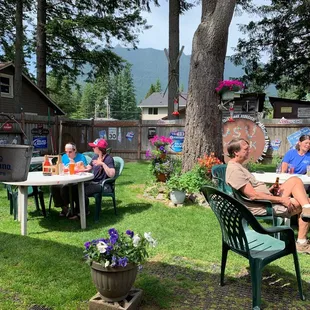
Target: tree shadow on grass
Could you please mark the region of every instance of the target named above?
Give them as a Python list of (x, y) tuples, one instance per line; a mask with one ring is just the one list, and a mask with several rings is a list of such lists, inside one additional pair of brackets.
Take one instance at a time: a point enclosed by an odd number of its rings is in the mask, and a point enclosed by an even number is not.
[[(89, 267), (83, 260), (83, 246), (79, 247), (54, 241), (24, 236), (0, 233), (0, 260), (1, 280), (0, 289), (1, 309), (28, 309), (33, 305), (40, 305), (54, 310), (71, 309), (77, 309), (84, 310), (88, 309), (88, 300), (97, 292), (91, 280)], [(226, 286), (219, 287), (220, 269), (220, 264), (209, 264), (199, 265), (193, 260), (186, 259), (182, 257), (174, 257), (170, 263), (161, 263), (159, 259), (146, 263), (137, 278), (134, 287), (143, 290), (142, 302), (139, 308), (141, 310), (157, 310), (161, 309), (178, 310), (189, 309), (193, 310), (210, 309), (252, 309), (251, 282), (247, 269), (240, 270), (239, 275), (226, 277)], [(273, 265), (265, 268), (263, 274), (262, 297), (262, 308), (266, 310), (273, 309), (309, 309), (308, 302), (304, 302), (299, 299), (296, 279), (295, 275), (278, 266)], [(310, 284), (303, 281), (304, 292), (309, 294)]]
[[(144, 271), (139, 276), (136, 282), (135, 286), (144, 290), (144, 296), (140, 310), (170, 309), (168, 310), (187, 309), (197, 310), (202, 309), (252, 309), (252, 302), (251, 279), (248, 271), (237, 277), (225, 276), (225, 285), (221, 287), (219, 284), (220, 278), (220, 265), (214, 264), (205, 268), (197, 267), (194, 262), (187, 261), (182, 263), (188, 267), (173, 264), (159, 263), (149, 263), (144, 266)], [(309, 309), (308, 301), (301, 301), (300, 299), (295, 275), (287, 272), (283, 269), (277, 266), (269, 266), (263, 271), (262, 294), (262, 309)], [(308, 293), (310, 289), (310, 284), (303, 281), (303, 285), (304, 293)]]
[[(99, 227), (97, 226), (108, 225), (113, 225), (120, 221), (127, 213), (130, 214), (140, 213), (150, 208), (153, 204), (145, 203), (131, 203), (126, 205), (121, 208), (117, 208), (117, 215), (115, 215), (113, 205), (112, 199), (107, 198), (102, 201), (102, 208), (100, 214), (99, 221), (95, 223), (95, 208), (94, 199), (91, 200), (89, 208), (91, 213), (87, 217), (86, 229), (90, 231)], [(54, 208), (53, 208), (47, 218), (41, 217), (39, 221), (39, 225), (44, 228), (48, 231), (77, 231), (81, 230), (80, 219), (76, 220), (70, 220), (63, 217), (59, 217), (59, 210)], [(116, 200), (116, 206), (117, 206), (122, 204), (122, 200)]]

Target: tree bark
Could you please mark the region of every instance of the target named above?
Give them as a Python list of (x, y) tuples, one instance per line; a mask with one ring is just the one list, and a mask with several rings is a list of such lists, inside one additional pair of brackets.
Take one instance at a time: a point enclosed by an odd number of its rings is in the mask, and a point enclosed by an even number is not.
[(37, 30), (36, 34), (37, 40), (36, 52), (37, 64), (37, 85), (45, 94), (47, 89), (46, 74), (46, 62), (47, 64), (46, 55), (46, 33), (45, 29), (46, 25), (46, 0), (37, 0)]
[(178, 94), (179, 92), (179, 63), (178, 59), (179, 51), (179, 25), (180, 5), (179, 0), (169, 0), (169, 58), (168, 83), (169, 81), (168, 88), (168, 119), (178, 119), (178, 116), (173, 115), (174, 109), (174, 100), (179, 98)]
[(202, 0), (202, 17), (201, 22), (196, 31), (193, 39), (189, 83), (189, 89), (186, 112), (185, 137), (183, 151), (183, 170), (188, 171), (197, 163), (197, 159), (205, 154), (209, 154), (213, 151), (217, 157), (223, 158), (222, 135), (222, 114), (218, 107), (220, 102), (220, 98), (215, 90), (219, 82), (223, 79), (224, 65), (226, 53), (228, 37), (228, 30), (233, 14), (236, 3), (236, 0)]
[(16, 1), (16, 11), (15, 15), (16, 25), (15, 51), (14, 64), (15, 68), (14, 79), (14, 88), (13, 88), (15, 107), (15, 113), (19, 113), (22, 112), (21, 96), (22, 94), (22, 81), (23, 59), (23, 1)]

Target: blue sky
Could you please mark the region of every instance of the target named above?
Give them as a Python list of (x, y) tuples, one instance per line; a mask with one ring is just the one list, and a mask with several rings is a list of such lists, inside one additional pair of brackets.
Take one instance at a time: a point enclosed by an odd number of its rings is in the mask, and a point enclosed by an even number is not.
[[(140, 42), (138, 46), (140, 48), (152, 48), (162, 50), (168, 47), (168, 18), (169, 10), (168, 1), (162, 0), (160, 3), (160, 7), (151, 6), (152, 13), (143, 13), (143, 15), (147, 20), (149, 25), (153, 25), (151, 29), (147, 30), (142, 34), (139, 37)], [(198, 5), (180, 17), (180, 49), (183, 44), (184, 46), (184, 53), (187, 55), (191, 55), (192, 41), (194, 33), (200, 23), (201, 9), (201, 4)], [(232, 47), (236, 46), (238, 39), (241, 35), (238, 29), (238, 24), (246, 24), (255, 18), (244, 13), (241, 15), (236, 13), (234, 16), (229, 29), (229, 37), (227, 51), (227, 56), (233, 54)], [(253, 2), (266, 4), (270, 1), (262, 0), (256, 0)]]

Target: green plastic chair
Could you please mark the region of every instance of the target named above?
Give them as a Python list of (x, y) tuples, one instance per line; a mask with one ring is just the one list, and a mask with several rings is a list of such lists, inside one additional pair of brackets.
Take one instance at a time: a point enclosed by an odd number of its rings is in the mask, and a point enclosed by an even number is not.
[(219, 165), (214, 165), (211, 170), (212, 178), (216, 182), (217, 186), (218, 189), (228, 194), (229, 195), (233, 196), (233, 192), (231, 186), (229, 186), (226, 182), (226, 169), (227, 165), (225, 164), (221, 164)]
[[(46, 212), (44, 200), (44, 194), (42, 190), (39, 187), (35, 186), (28, 186), (27, 190), (28, 194), (28, 198), (30, 197), (34, 197), (37, 212), (41, 210), (40, 209), (39, 205), (41, 205), (41, 208), (43, 216), (46, 217)], [(7, 190), (7, 197), (9, 201), (10, 205), (10, 214), (14, 216), (14, 220), (16, 220), (18, 216), (18, 203), (17, 199), (18, 197), (18, 193), (17, 189), (10, 185), (5, 185), (5, 186)]]
[[(96, 211), (95, 209), (95, 221), (99, 221), (99, 219), (101, 208), (102, 197), (111, 197), (113, 201), (113, 204), (115, 215), (117, 214), (116, 206), (115, 191), (115, 183), (116, 179), (120, 176), (123, 170), (124, 166), (124, 160), (120, 157), (113, 157), (115, 166), (115, 175), (113, 178), (109, 178), (104, 180), (101, 185), (102, 186), (102, 190), (100, 193), (96, 193), (92, 196), (95, 198)], [(111, 188), (111, 191), (107, 192), (106, 190), (105, 192), (105, 184), (109, 184)]]
[[(290, 227), (284, 226), (271, 227), (267, 228), (262, 227), (254, 216), (244, 205), (234, 198), (215, 188), (208, 186), (204, 186), (201, 190), (218, 220), (222, 231), (222, 257), (220, 281), (220, 285), (224, 286), (224, 276), (228, 252), (230, 250), (248, 259), (250, 264), (250, 270), (252, 286), (252, 306), (254, 310), (259, 310), (261, 305), (261, 293), (262, 271), (265, 266), (279, 258), (292, 254), (293, 256), (299, 292), (301, 300), (305, 300), (303, 293), (300, 270), (294, 235), (294, 231)], [(271, 234), (281, 233), (281, 240), (274, 238)]]
[(212, 178), (216, 180), (217, 186), (218, 189), (224, 192), (229, 195), (234, 197), (242, 203), (251, 204), (249, 203), (255, 204), (260, 203), (265, 205), (267, 213), (266, 215), (260, 215), (256, 216), (256, 218), (261, 220), (268, 221), (272, 221), (272, 222), (274, 226), (278, 226), (282, 224), (283, 222), (283, 218), (274, 216), (271, 202), (266, 200), (256, 200), (255, 203), (246, 197), (245, 197), (237, 190), (233, 188), (229, 185), (226, 182), (226, 171), (227, 165), (225, 164), (219, 164), (221, 165), (216, 165), (212, 167), (211, 174), (212, 172)]

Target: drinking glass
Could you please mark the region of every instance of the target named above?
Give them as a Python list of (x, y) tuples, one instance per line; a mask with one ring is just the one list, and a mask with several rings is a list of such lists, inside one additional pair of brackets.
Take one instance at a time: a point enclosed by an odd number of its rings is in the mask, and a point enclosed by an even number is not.
[(69, 171), (70, 175), (74, 175), (75, 171), (75, 163), (69, 163)]

